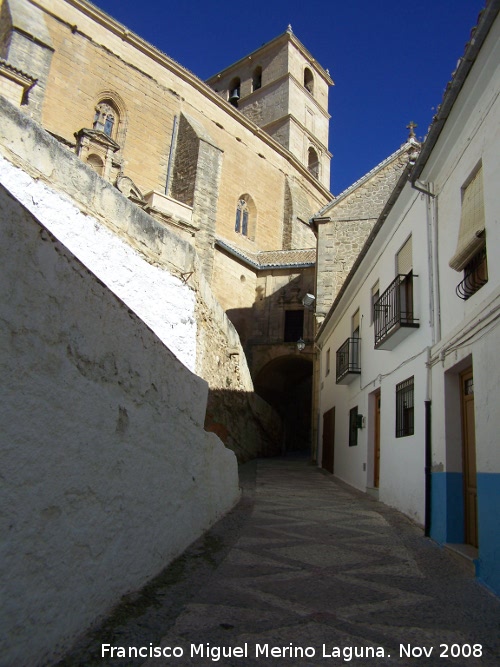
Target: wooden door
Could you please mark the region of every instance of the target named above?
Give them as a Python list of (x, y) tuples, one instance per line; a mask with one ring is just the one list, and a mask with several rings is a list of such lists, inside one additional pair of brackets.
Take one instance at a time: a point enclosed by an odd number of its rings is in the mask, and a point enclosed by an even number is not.
[(334, 452), (335, 430), (335, 407), (334, 407), (324, 413), (323, 417), (322, 458), (322, 467), (333, 474), (334, 470)]
[(374, 475), (373, 484), (375, 488), (379, 488), (380, 462), (380, 421), (381, 399), (380, 390), (375, 394), (374, 401), (375, 399), (374, 432)]
[(463, 471), (464, 493), (465, 535), (465, 543), (478, 547), (477, 503), (477, 489), (475, 435), (474, 400), (474, 388), (472, 367), (461, 374), (461, 403), (462, 425)]

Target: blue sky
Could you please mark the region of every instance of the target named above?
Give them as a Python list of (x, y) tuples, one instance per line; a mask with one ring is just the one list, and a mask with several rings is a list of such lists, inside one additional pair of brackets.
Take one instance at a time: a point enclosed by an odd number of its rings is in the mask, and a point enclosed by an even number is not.
[(408, 137), (407, 123), (411, 120), (417, 122), (416, 137), (424, 137), (447, 84), (484, 4), (484, 0), (422, 0), (418, 3), (401, 0), (340, 0), (300, 2), (296, 0), (255, 0), (251, 3), (202, 0), (183, 2), (172, 0), (143, 0), (140, 4), (125, 0), (96, 0), (96, 5), (204, 80), (233, 63), (283, 32), (290, 23), (294, 33), (324, 68), (328, 68), (336, 84), (330, 91), (330, 110), (331, 191), (338, 194), (398, 148)]

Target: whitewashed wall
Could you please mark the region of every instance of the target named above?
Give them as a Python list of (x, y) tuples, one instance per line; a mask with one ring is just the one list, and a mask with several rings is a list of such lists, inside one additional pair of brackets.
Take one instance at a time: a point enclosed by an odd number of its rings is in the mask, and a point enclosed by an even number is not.
[[(215, 435), (203, 431), (208, 385), (189, 371), (165, 345), (170, 341), (178, 356), (191, 365), (196, 329), (192, 315), (193, 303), (190, 290), (177, 279), (130, 254), (90, 217), (70, 218), (76, 212), (42, 184), (24, 182), (19, 172), (9, 188), (20, 185), (34, 214), (27, 211), (7, 189), (0, 185), (0, 313), (2, 477), (0, 502), (2, 589), (0, 654), (3, 665), (46, 665), (129, 590), (136, 589), (156, 574), (236, 502), (239, 496), (236, 458)], [(164, 341), (106, 286), (105, 278), (117, 279), (116, 292), (123, 288), (146, 304), (154, 291), (163, 295), (163, 305), (153, 304), (151, 315)], [(100, 249), (104, 279), (99, 278), (66, 246), (66, 242), (84, 255)], [(57, 238), (59, 221), (69, 230), (64, 244)], [(78, 239), (77, 227), (89, 235)], [(3, 180), (10, 181), (4, 163)], [(87, 262), (99, 266), (98, 257)]]
[[(500, 368), (498, 351), (500, 346), (500, 264), (498, 260), (500, 236), (500, 19), (497, 15), (467, 76), (422, 172), (421, 179), (431, 184), (435, 195), (434, 204), (437, 214), (436, 255), (435, 270), (441, 317), (440, 324), (441, 335), (431, 352), (433, 414), (432, 427), (431, 537), (441, 543), (463, 543), (469, 538), (464, 529), (466, 518), (464, 492), (462, 428), (461, 420), (460, 373), (472, 366), (474, 387), (475, 464), (474, 482), (477, 494), (478, 547), (475, 562), (477, 576), (496, 593), (500, 594), (500, 533), (497, 526), (500, 509), (500, 449), (498, 445), (500, 426)], [(463, 188), (481, 163), (482, 168), (485, 233), (489, 281), (463, 302), (457, 295), (456, 287), (464, 277), (464, 271), (457, 272), (448, 266), (456, 250), (460, 226)], [(483, 15), (495, 10), (491, 4)]]
[[(427, 391), (427, 377), (425, 365), (431, 340), (427, 256), (426, 204), (422, 197), (407, 185), (387, 218), (321, 335), (321, 370), (320, 415), (335, 405), (335, 447), (334, 474), (348, 483), (362, 490), (373, 488), (374, 452), (374, 414), (373, 395), (376, 390), (381, 390), (380, 475), (378, 498), (387, 504), (397, 508), (421, 524), (424, 520), (424, 403)], [(374, 330), (371, 314), (371, 289), (378, 281), (381, 295), (396, 276), (396, 255), (411, 233), (413, 242), (414, 293), (414, 312), (421, 325), (391, 351), (374, 349)], [(361, 374), (348, 385), (336, 385), (336, 351), (351, 334), (351, 317), (360, 308)], [(395, 438), (395, 385), (414, 375), (415, 407), (415, 435)], [(356, 406), (365, 419), (365, 427), (358, 430), (358, 446), (349, 448), (349, 410)], [(331, 370), (329, 376), (325, 375), (325, 356), (330, 348)], [(322, 457), (322, 427), (321, 423), (319, 443), (319, 463)]]

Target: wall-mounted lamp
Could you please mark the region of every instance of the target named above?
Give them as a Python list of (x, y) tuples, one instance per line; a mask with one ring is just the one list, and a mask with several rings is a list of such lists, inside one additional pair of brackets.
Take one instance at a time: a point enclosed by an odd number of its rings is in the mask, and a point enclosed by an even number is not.
[(302, 303), (304, 307), (308, 308), (312, 307), (313, 304), (315, 300), (315, 296), (309, 293), (306, 293), (302, 300)]
[(300, 338), (296, 343), (298, 351), (301, 352), (305, 349), (306, 345), (306, 344), (302, 338)]

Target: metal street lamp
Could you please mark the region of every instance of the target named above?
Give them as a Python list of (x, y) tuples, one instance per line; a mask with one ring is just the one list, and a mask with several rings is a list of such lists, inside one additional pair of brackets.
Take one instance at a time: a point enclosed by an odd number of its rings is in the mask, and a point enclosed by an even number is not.
[(305, 349), (306, 345), (306, 344), (302, 338), (299, 338), (299, 339), (296, 344), (297, 346), (298, 351), (301, 352)]

